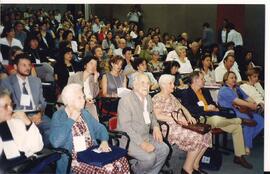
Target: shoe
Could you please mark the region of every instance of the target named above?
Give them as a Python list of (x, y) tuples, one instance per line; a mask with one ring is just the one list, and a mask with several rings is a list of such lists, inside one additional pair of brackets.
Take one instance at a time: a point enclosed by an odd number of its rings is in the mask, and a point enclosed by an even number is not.
[(208, 173), (200, 168), (196, 169), (198, 170), (194, 169), (193, 168), (193, 173), (191, 174), (208, 174)]
[(242, 117), (241, 121), (242, 119), (242, 123), (240, 124), (245, 125), (251, 127), (253, 127), (257, 125), (257, 122), (253, 120), (249, 119), (243, 119)]
[(234, 163), (238, 164), (245, 168), (250, 169), (254, 168), (253, 167), (250, 163), (248, 163), (244, 157), (245, 156), (237, 157), (235, 155), (233, 162), (234, 160)]
[(181, 173), (182, 174), (189, 174), (187, 171), (186, 172), (184, 168), (182, 168)]

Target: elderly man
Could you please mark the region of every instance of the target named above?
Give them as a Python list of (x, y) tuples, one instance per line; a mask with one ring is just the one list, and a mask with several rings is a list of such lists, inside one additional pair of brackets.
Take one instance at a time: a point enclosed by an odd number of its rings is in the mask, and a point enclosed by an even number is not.
[(246, 154), (244, 143), (243, 134), (241, 124), (249, 126), (255, 126), (256, 122), (247, 119), (231, 118), (226, 118), (220, 115), (225, 115), (219, 112), (219, 110), (213, 100), (210, 94), (209, 90), (203, 88), (204, 86), (204, 78), (203, 74), (199, 71), (194, 71), (191, 75), (191, 83), (190, 87), (183, 92), (182, 101), (183, 105), (191, 112), (193, 116), (198, 117), (203, 115), (207, 116), (207, 124), (209, 124), (214, 128), (219, 128), (228, 133), (231, 133), (233, 138), (234, 151), (235, 153), (234, 162), (246, 168), (251, 169), (252, 165), (247, 162), (244, 157)]
[[(138, 160), (132, 167), (134, 173), (139, 174), (147, 173), (148, 174), (157, 174), (161, 169), (166, 159), (169, 152), (168, 146), (163, 142), (161, 132), (156, 117), (153, 112), (152, 103), (151, 97), (148, 95), (150, 84), (148, 77), (142, 73), (135, 73), (134, 76), (134, 80), (133, 85), (134, 89), (128, 94), (120, 99), (118, 107), (118, 130), (125, 131), (129, 136), (131, 141), (129, 147), (128, 151), (129, 155)], [(151, 136), (149, 133), (150, 129), (153, 129), (153, 133)]]
[(115, 49), (113, 53), (114, 56), (118, 55), (122, 57), (124, 57), (122, 52), (123, 50), (126, 46), (126, 40), (123, 38), (121, 38), (118, 42), (118, 49)]
[(235, 62), (235, 57), (233, 55), (229, 54), (223, 59), (223, 63), (220, 64), (215, 70), (215, 74), (216, 82), (221, 82), (223, 81), (223, 77), (226, 72), (228, 71), (232, 71), (236, 74), (237, 78), (237, 82), (242, 81), (241, 75), (240, 74), (234, 66), (233, 66)]
[(15, 57), (15, 63), (14, 67), (16, 71), (16, 74), (11, 75), (7, 78), (2, 81), (1, 86), (4, 89), (8, 89), (12, 95), (13, 101), (16, 105), (16, 110), (35, 111), (35, 113), (28, 114), (29, 119), (38, 126), (39, 130), (40, 130), (43, 137), (43, 141), (45, 145), (48, 145), (49, 143), (48, 137), (50, 120), (47, 116), (43, 115), (46, 107), (46, 103), (43, 94), (42, 85), (40, 79), (31, 75), (31, 60), (27, 54), (23, 53), (19, 54)]

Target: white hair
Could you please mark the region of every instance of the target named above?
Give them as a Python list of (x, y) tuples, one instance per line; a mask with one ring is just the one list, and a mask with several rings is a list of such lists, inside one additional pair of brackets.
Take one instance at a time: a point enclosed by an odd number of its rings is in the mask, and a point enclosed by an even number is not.
[(139, 79), (143, 78), (144, 77), (148, 78), (149, 80), (148, 76), (143, 73), (139, 72), (135, 72), (133, 75), (133, 88), (134, 90), (134, 86), (138, 83)]
[(162, 87), (163, 87), (169, 83), (169, 82), (173, 82), (174, 84), (175, 78), (173, 75), (168, 74), (164, 74), (162, 75), (161, 75), (158, 82), (159, 82), (159, 86)]
[(79, 91), (82, 91), (82, 86), (79, 84), (71, 83), (73, 84), (67, 84), (69, 85), (65, 86), (61, 94), (61, 97), (64, 105), (69, 105), (69, 104), (74, 102), (74, 97), (77, 93), (78, 94)]

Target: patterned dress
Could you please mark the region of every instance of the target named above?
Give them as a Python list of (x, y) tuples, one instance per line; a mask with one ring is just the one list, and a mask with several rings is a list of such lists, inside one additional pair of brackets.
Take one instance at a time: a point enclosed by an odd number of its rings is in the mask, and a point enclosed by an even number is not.
[[(90, 165), (82, 162), (78, 162), (77, 159), (77, 154), (73, 147), (72, 152), (72, 159), (71, 168), (73, 173), (80, 174), (129, 174), (129, 165), (127, 159), (124, 157), (114, 161), (114, 162), (101, 167)], [(76, 136), (83, 136), (85, 137), (87, 149), (94, 145), (93, 144), (87, 125), (84, 120), (80, 117), (80, 119), (74, 123), (73, 127), (72, 128), (72, 133), (73, 137)]]
[[(199, 149), (205, 148), (212, 147), (212, 137), (211, 132), (207, 133), (203, 135), (190, 130), (184, 128), (173, 121), (168, 121), (170, 122), (167, 122), (170, 127), (168, 138), (170, 144), (176, 144), (181, 150), (189, 152), (189, 151), (193, 151)], [(158, 94), (153, 97), (153, 109), (158, 108), (161, 112), (162, 114), (167, 115), (169, 116), (172, 111), (176, 111), (181, 107), (183, 107), (179, 101), (171, 94), (169, 98), (162, 97), (159, 92)], [(162, 129), (162, 130), (164, 134), (166, 130)]]

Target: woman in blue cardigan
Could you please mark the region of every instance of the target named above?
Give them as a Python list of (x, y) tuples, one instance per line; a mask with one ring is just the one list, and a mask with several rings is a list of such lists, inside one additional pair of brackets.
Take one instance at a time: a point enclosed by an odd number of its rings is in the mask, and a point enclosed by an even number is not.
[(99, 150), (102, 152), (107, 152), (112, 151), (108, 144), (108, 134), (106, 128), (101, 124), (84, 109), (85, 103), (84, 95), (82, 91), (82, 86), (78, 84), (70, 84), (65, 87), (62, 92), (62, 99), (65, 107), (55, 112), (52, 119), (51, 129), (50, 136), (50, 141), (53, 147), (58, 148), (65, 148), (71, 153), (72, 157), (71, 162), (71, 167), (69, 171), (68, 164), (69, 160), (67, 155), (62, 155), (61, 159), (57, 161), (57, 166), (56, 173), (62, 174), (67, 173), (108, 173), (110, 172), (115, 173), (128, 173), (129, 171), (128, 163), (125, 157), (123, 157), (113, 162), (102, 167), (99, 167), (80, 162), (77, 159), (77, 152), (79, 152), (87, 149), (94, 145), (98, 145), (96, 139), (100, 140)]

